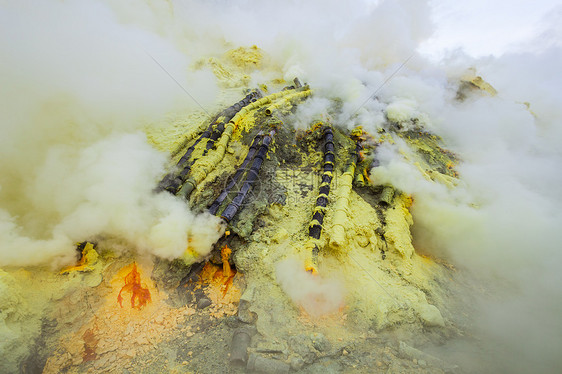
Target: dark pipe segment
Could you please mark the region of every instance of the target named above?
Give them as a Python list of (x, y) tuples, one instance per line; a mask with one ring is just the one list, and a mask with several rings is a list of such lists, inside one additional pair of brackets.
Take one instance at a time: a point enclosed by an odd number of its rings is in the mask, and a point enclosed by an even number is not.
[(159, 191), (165, 190), (173, 194), (175, 194), (179, 188), (185, 181), (185, 176), (189, 173), (191, 166), (188, 162), (193, 152), (202, 139), (208, 138), (211, 134), (213, 124), (211, 124), (191, 146), (187, 150), (183, 156), (180, 159), (176, 165), (176, 169), (180, 170), (179, 174), (175, 176), (175, 171), (167, 174), (162, 180), (159, 184), (156, 190)]
[(221, 216), (226, 222), (231, 221), (240, 208), (246, 197), (248, 192), (252, 189), (253, 185), (257, 179), (258, 173), (266, 155), (273, 136), (275, 134), (275, 130), (271, 130), (270, 133), (263, 138), (262, 143), (253, 160), (252, 165), (249, 170), (245, 181), (241, 189), (228, 206), (226, 207)]
[(262, 136), (261, 132), (255, 136), (251, 144), (247, 155), (243, 162), (234, 175), (226, 187), (212, 204), (209, 208), (209, 212), (214, 215), (216, 214), (221, 204), (223, 203), (231, 189), (236, 185), (246, 170), (246, 169), (251, 160), (252, 161), (257, 150), (259, 141)]
[(247, 349), (250, 345), (251, 339), (249, 332), (243, 329), (239, 329), (234, 332), (232, 339), (230, 357), (230, 364), (238, 366), (245, 366), (248, 359)]
[(328, 201), (328, 197), (330, 190), (330, 186), (333, 176), (332, 174), (335, 160), (333, 137), (333, 130), (329, 127), (325, 127), (324, 132), (324, 172), (322, 176), (322, 182), (319, 188), (319, 193), (311, 222), (309, 226), (309, 237), (316, 239), (320, 238), (325, 211)]

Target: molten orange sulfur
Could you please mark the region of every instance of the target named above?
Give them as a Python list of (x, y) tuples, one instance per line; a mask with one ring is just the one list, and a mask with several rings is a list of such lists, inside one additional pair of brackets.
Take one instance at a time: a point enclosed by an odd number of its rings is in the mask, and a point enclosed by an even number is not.
[(121, 307), (123, 307), (122, 303), (123, 299), (121, 295), (122, 291), (126, 291), (131, 293), (131, 307), (139, 309), (144, 306), (151, 301), (151, 297), (150, 292), (148, 288), (143, 288), (141, 284), (141, 279), (140, 274), (137, 269), (136, 263), (133, 263), (132, 269), (125, 277), (125, 285), (121, 289), (118, 295), (117, 299)]
[(232, 272), (231, 269), (229, 262), (229, 257), (231, 253), (231, 249), (226, 244), (221, 250), (221, 257), (223, 264), (223, 276), (226, 277), (230, 277)]

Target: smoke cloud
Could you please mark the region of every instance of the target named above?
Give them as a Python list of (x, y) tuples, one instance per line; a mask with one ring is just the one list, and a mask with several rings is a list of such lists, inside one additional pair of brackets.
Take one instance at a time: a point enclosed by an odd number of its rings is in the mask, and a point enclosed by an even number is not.
[(188, 236), (204, 236), (195, 241), (202, 246), (194, 249), (205, 254), (221, 232), (216, 217), (196, 216), (187, 210), (184, 203), (170, 196), (154, 195), (152, 191), (165, 166), (165, 156), (154, 150), (137, 130), (173, 111), (193, 110), (197, 107), (152, 59), (156, 59), (183, 87), (193, 87), (199, 103), (208, 107), (214, 102), (217, 89), (215, 77), (208, 70), (189, 71), (190, 58), (158, 33), (122, 23), (110, 7), (101, 2), (79, 1), (70, 3), (56, 2), (23, 2), (2, 5), (0, 16), (3, 31), (0, 40), (2, 83), (0, 90), (0, 157), (4, 160), (0, 165), (0, 265), (34, 265), (51, 263), (58, 266), (73, 259), (75, 243), (101, 235), (122, 238), (136, 249), (168, 258), (178, 257), (186, 249)]
[[(426, 91), (407, 90), (407, 94), (399, 94), (408, 84), (407, 79), (390, 83), (389, 88), (399, 101), (387, 105), (387, 115), (397, 120), (422, 112), (433, 131), (445, 138), (445, 144), (462, 158), (458, 168), (461, 178), (459, 185), (453, 188), (427, 181), (402, 155), (409, 150), (404, 143), (382, 147), (378, 151), (380, 166), (373, 169), (371, 176), (378, 183), (391, 183), (403, 191), (413, 195), (414, 238), (417, 244), (451, 260), (456, 264), (471, 271), (496, 296), (490, 299), (480, 296), (480, 313), (476, 319), (484, 350), (494, 352), (494, 359), (486, 369), (493, 371), (528, 372), (552, 372), (561, 362), (554, 348), (562, 345), (562, 327), (557, 316), (562, 312), (561, 276), (556, 266), (562, 259), (559, 248), (562, 237), (558, 228), (562, 222), (562, 179), (556, 169), (562, 160), (558, 145), (561, 139), (560, 125), (562, 117), (559, 106), (553, 105), (562, 83), (552, 69), (561, 61), (560, 51), (551, 48), (537, 54), (519, 53), (505, 55), (498, 59), (480, 61), (485, 77), (500, 93), (494, 97), (475, 95), (460, 103), (453, 99), (454, 88), (450, 89), (427, 77), (423, 78)], [(403, 100), (408, 100), (409, 105), (403, 105)], [(471, 350), (467, 345), (460, 350)], [(420, 81), (411, 84), (417, 87)]]

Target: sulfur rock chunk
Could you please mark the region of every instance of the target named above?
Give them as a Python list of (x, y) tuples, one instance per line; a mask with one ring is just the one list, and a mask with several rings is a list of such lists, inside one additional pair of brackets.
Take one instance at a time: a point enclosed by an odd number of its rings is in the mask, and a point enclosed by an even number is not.
[(444, 320), (438, 308), (433, 305), (429, 304), (421, 305), (418, 311), (419, 315), (423, 322), (427, 326), (437, 326), (444, 327)]
[(496, 96), (497, 92), (492, 85), (487, 82), (481, 77), (476, 75), (474, 70), (472, 69), (460, 79), (460, 84), (457, 93), (457, 100), (463, 101), (471, 92), (479, 92), (482, 94), (486, 94), (492, 96)]
[(240, 47), (236, 49), (229, 50), (226, 54), (226, 60), (239, 68), (249, 71), (260, 68), (262, 64), (263, 56), (261, 49), (254, 45), (250, 47)]

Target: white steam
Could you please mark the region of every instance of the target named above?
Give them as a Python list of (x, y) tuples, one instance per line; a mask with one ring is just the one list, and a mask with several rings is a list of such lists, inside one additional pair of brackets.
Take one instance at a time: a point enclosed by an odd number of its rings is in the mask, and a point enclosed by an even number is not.
[[(413, 99), (417, 104), (414, 110), (424, 113), (431, 129), (444, 137), (446, 146), (456, 152), (462, 160), (458, 167), (461, 178), (460, 184), (452, 189), (426, 180), (402, 155), (408, 152), (406, 145), (399, 141), (395, 146), (381, 147), (378, 152), (380, 166), (373, 169), (371, 178), (378, 183), (390, 183), (413, 196), (414, 238), (423, 247), (450, 258), (457, 264), (470, 270), (497, 292), (501, 301), (482, 300), (481, 313), (477, 320), (488, 345), (495, 350), (495, 370), (550, 372), (560, 362), (552, 347), (562, 347), (562, 326), (557, 322), (562, 311), (562, 277), (556, 265), (562, 263), (562, 254), (559, 249), (562, 238), (559, 228), (562, 223), (562, 176), (557, 170), (562, 160), (560, 149), (562, 114), (559, 105), (554, 105), (562, 83), (552, 69), (562, 61), (560, 51), (549, 50), (537, 55), (523, 54), (507, 55), (498, 60), (483, 62), (486, 78), (500, 91), (497, 97), (476, 94), (459, 103), (454, 101), (454, 88), (440, 85), (429, 77), (425, 77), (426, 90), (406, 90), (402, 100), (395, 84), (407, 84), (400, 89), (407, 89), (408, 80), (389, 83), (390, 89), (400, 102)], [(412, 106), (388, 104), (387, 114), (398, 120), (404, 115), (412, 115)], [(512, 75), (506, 73), (506, 62)], [(414, 88), (420, 83), (413, 81)]]
[(301, 307), (311, 316), (317, 317), (335, 312), (344, 305), (344, 289), (341, 283), (333, 279), (327, 279), (317, 276), (305, 271), (302, 266), (302, 262), (295, 259), (288, 259), (280, 262), (276, 265), (276, 274), (277, 280), (282, 289), (292, 300), (297, 306)]
[(60, 264), (73, 258), (75, 243), (100, 235), (120, 237), (138, 250), (169, 258), (179, 257), (187, 249), (188, 237), (201, 246), (194, 249), (205, 254), (221, 232), (215, 217), (192, 215), (182, 202), (170, 196), (152, 194), (153, 187), (164, 169), (165, 157), (151, 148), (136, 130), (174, 110), (194, 109), (196, 105), (153, 60), (151, 55), (182, 85), (191, 89), (201, 105), (210, 106), (217, 91), (215, 77), (208, 71), (189, 72), (190, 59), (170, 42), (156, 33), (119, 22), (117, 15), (105, 3), (95, 1), (33, 2), (3, 3), (0, 9), (0, 40), (2, 83), (0, 87), (0, 183), (0, 265)]
[(192, 244), (197, 252), (204, 256), (221, 234), (219, 219), (211, 215), (195, 216), (183, 203), (167, 193), (153, 194), (154, 182), (164, 168), (165, 158), (148, 145), (141, 134), (110, 136), (84, 149), (74, 158), (68, 159), (69, 154), (55, 147), (49, 150), (46, 159), (37, 172), (36, 178), (31, 180), (24, 190), (33, 209), (28, 218), (36, 225), (44, 225), (44, 231), (52, 233), (43, 240), (33, 240), (25, 235), (6, 211), (2, 210), (1, 226), (3, 238), (0, 248), (2, 265), (42, 264), (56, 257), (64, 260), (73, 256), (72, 245), (83, 240), (95, 238), (98, 234), (122, 238), (139, 250), (170, 259), (180, 257), (187, 248), (188, 236), (203, 237)]

